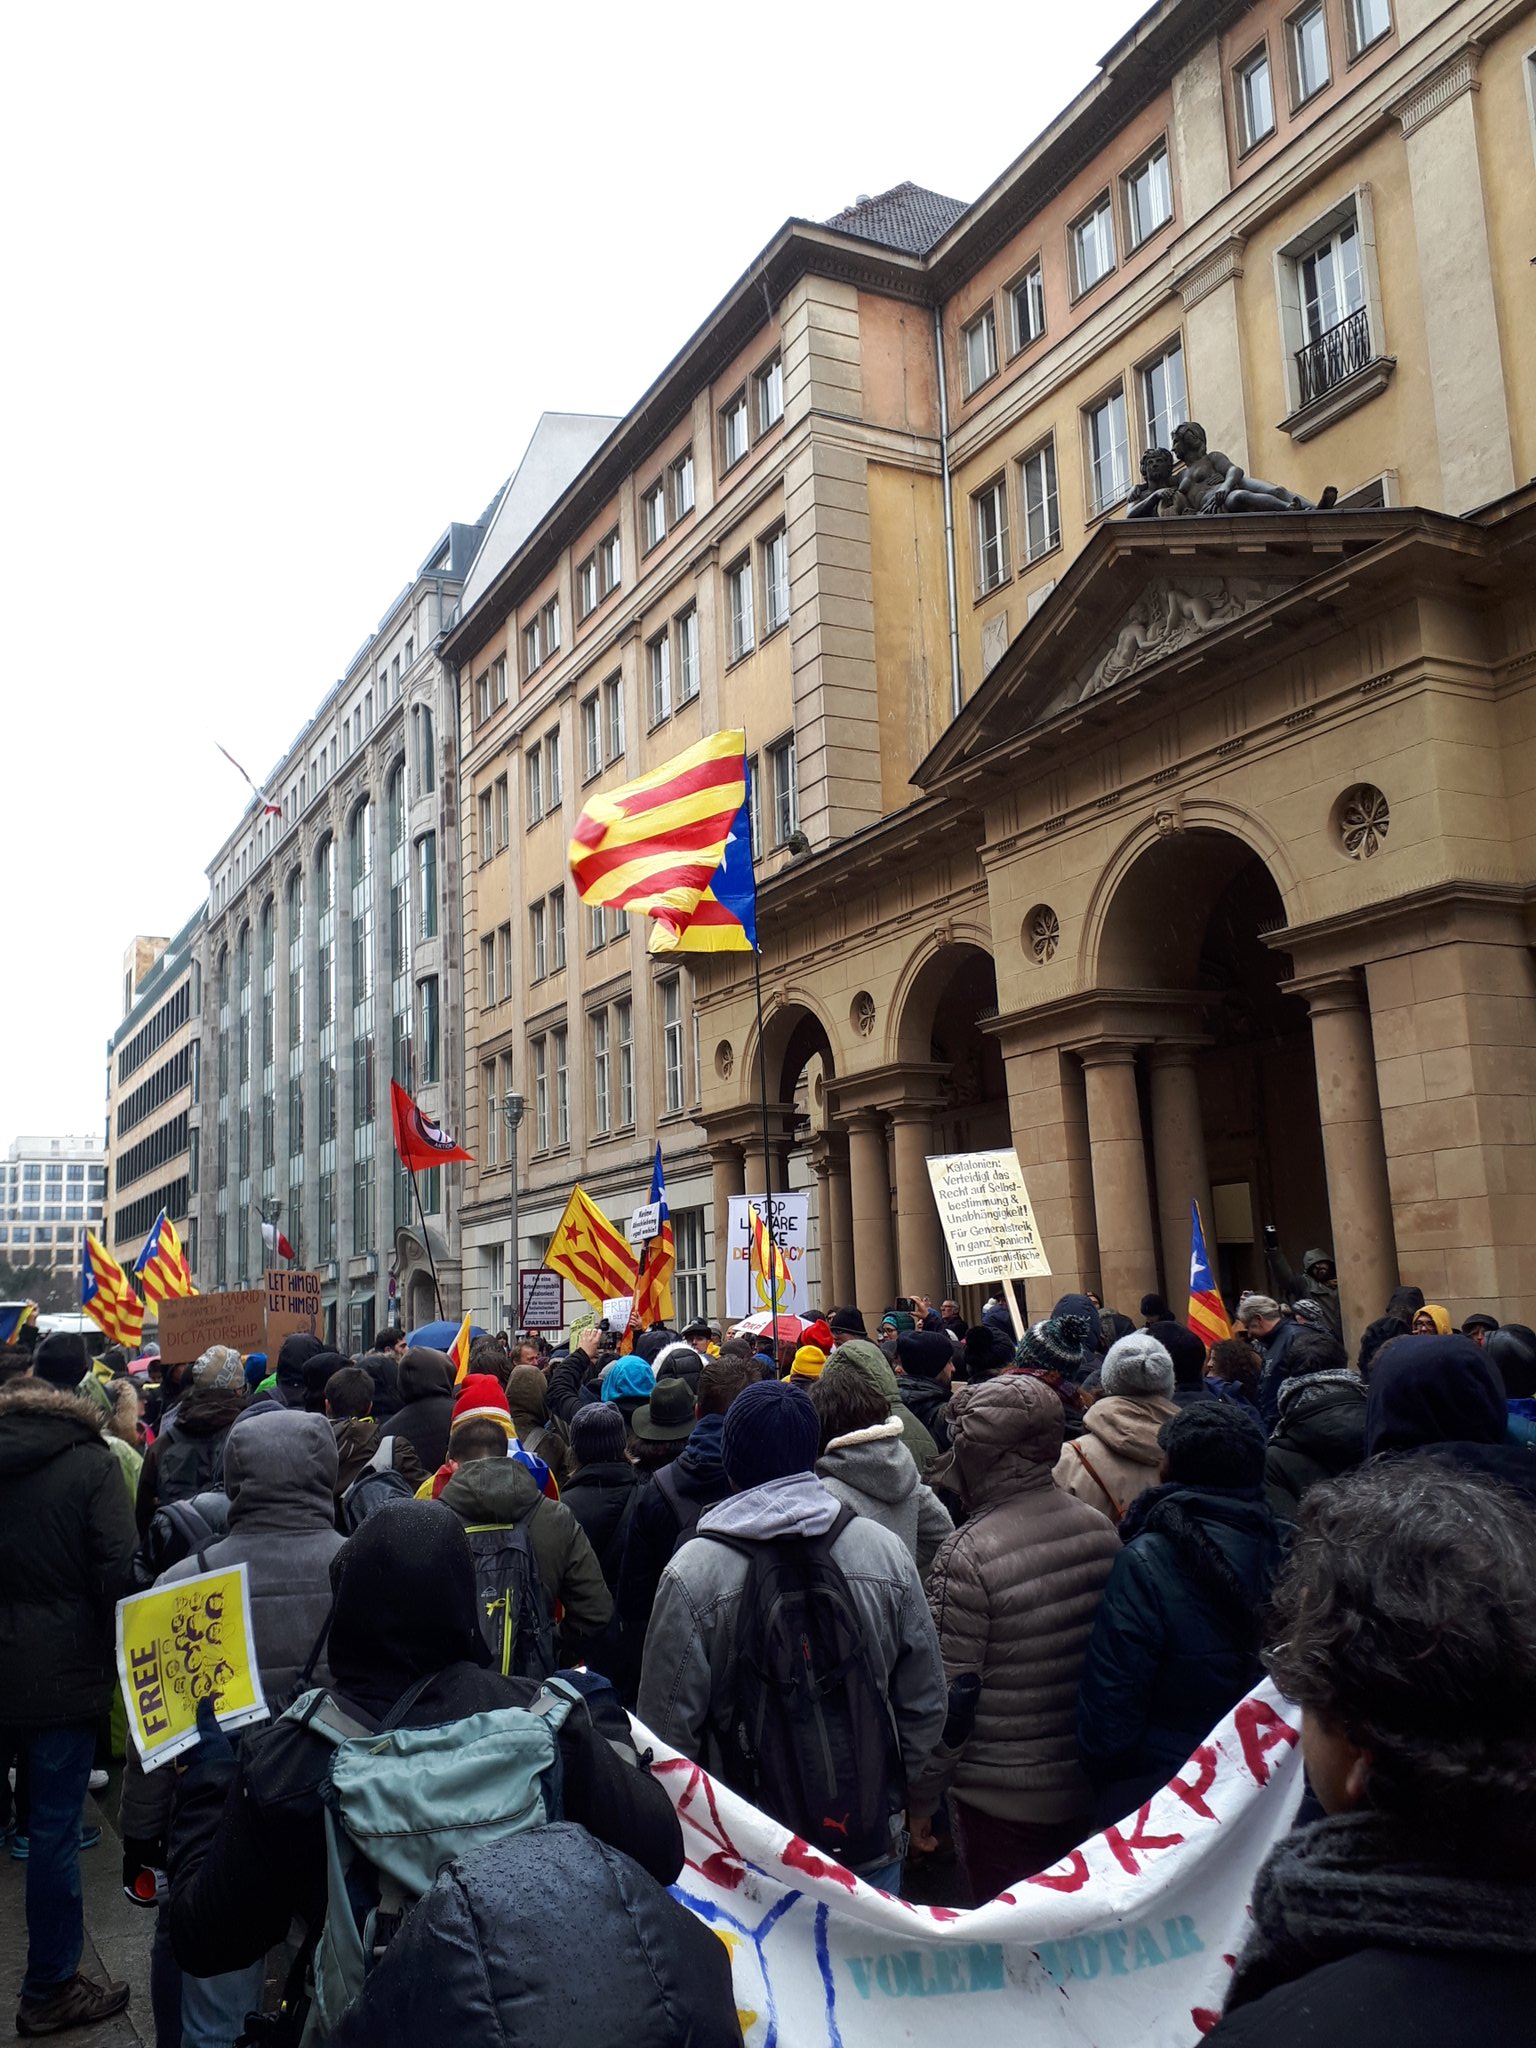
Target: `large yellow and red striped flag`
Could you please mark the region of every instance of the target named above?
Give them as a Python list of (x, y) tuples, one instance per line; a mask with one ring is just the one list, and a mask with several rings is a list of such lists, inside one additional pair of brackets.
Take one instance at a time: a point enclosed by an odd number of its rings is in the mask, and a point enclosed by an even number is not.
[(661, 1148), (659, 1142), (655, 1149), (650, 1201), (659, 1208), (659, 1232), (644, 1248), (638, 1271), (634, 1302), (634, 1319), (643, 1330), (661, 1323), (670, 1323), (673, 1315), (672, 1279), (675, 1271), (675, 1237), (666, 1194)]
[(579, 1185), (574, 1187), (564, 1213), (545, 1254), (544, 1265), (568, 1279), (599, 1311), (607, 1300), (636, 1293), (636, 1262), (632, 1251), (622, 1235)]
[(745, 733), (740, 729), (712, 735), (658, 768), (612, 792), (593, 796), (583, 810), (568, 851), (572, 875), (583, 902), (618, 906), (656, 920), (660, 929), (681, 933), (694, 918), (721, 865), (730, 831), (746, 800)]
[(81, 1307), (95, 1320), (109, 1341), (135, 1350), (142, 1341), (144, 1306), (123, 1268), (90, 1229), (84, 1232), (81, 1275)]
[(471, 1325), (470, 1315), (466, 1313), (448, 1354), (455, 1367), (454, 1386), (460, 1386), (468, 1374), (471, 1339), (470, 1331)]
[(141, 1282), (146, 1300), (158, 1303), (168, 1298), (182, 1298), (196, 1293), (185, 1252), (174, 1225), (162, 1209), (136, 1262), (135, 1271)]
[(750, 1207), (751, 1223), (751, 1238), (749, 1273), (755, 1281), (757, 1295), (763, 1306), (775, 1314), (786, 1305), (789, 1292), (789, 1270), (783, 1253), (770, 1231), (762, 1210), (754, 1204)]
[(1198, 1204), (1192, 1201), (1192, 1240), (1189, 1299), (1186, 1321), (1191, 1331), (1200, 1337), (1207, 1347), (1232, 1335), (1231, 1326), (1210, 1268)]

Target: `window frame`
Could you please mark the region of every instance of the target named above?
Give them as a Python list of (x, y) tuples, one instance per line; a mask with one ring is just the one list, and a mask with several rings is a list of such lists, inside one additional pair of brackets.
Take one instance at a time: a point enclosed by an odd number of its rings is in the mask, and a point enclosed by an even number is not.
[(568, 1147), (571, 1141), (571, 1129), (569, 1079), (569, 1036), (567, 1027), (562, 1024), (552, 1028), (548, 1035), (551, 1041), (554, 1088), (554, 1144), (557, 1149)]
[[(696, 509), (696, 478), (692, 443), (669, 463), (667, 473), (671, 522), (674, 526)], [(687, 503), (682, 503), (682, 485), (686, 477)]]
[(543, 636), (544, 657), (546, 661), (558, 654), (561, 647), (561, 628), (560, 601), (558, 594), (545, 601), (539, 614)]
[[(729, 643), (729, 666), (733, 666), (749, 657), (757, 647), (752, 554), (748, 549), (727, 565), (723, 573), (726, 589)], [(744, 609), (737, 601), (743, 577), (746, 601)], [(744, 619), (745, 625), (744, 637), (740, 629)]]
[[(800, 829), (798, 794), (798, 762), (795, 733), (793, 727), (764, 749), (774, 813), (775, 850), (783, 848)], [(781, 769), (786, 762), (788, 767), (781, 786)]]
[[(673, 625), (677, 640), (676, 679), (676, 704), (678, 708), (697, 700), (701, 691), (702, 651), (697, 602), (692, 600), (674, 616)], [(684, 659), (691, 644), (692, 664)], [(691, 677), (691, 688), (686, 687)]]
[(528, 812), (525, 829), (531, 830), (541, 822), (543, 817), (543, 771), (541, 742), (534, 741), (524, 749), (526, 795)]
[(616, 525), (599, 541), (595, 550), (598, 572), (599, 605), (623, 585), (622, 550), (619, 530)]
[(599, 689), (594, 689), (581, 700), (580, 705), (583, 745), (583, 782), (590, 781), (603, 772), (604, 767), (601, 698)]
[[(1123, 377), (1116, 380), (1080, 408), (1090, 521), (1096, 519), (1125, 502), (1131, 488), (1130, 410)], [(1095, 486), (1095, 465), (1092, 421), (1097, 413), (1112, 406), (1117, 397), (1120, 402), (1124, 432), (1121, 441), (1124, 452), (1125, 475), (1123, 484), (1115, 496), (1101, 500)]]
[[(773, 352), (753, 374), (752, 382), (756, 437), (761, 438), (781, 423), (784, 417), (784, 386), (782, 352), (776, 347)], [(771, 395), (776, 397), (777, 409), (770, 414), (764, 401)]]
[[(663, 979), (656, 984), (660, 1001), (664, 1115), (671, 1116), (681, 1113), (686, 1108), (686, 1086), (683, 1035), (683, 1009), (681, 976), (679, 972)], [(675, 1001), (676, 1015), (669, 1013)]]
[(588, 1013), (588, 1031), (592, 1048), (593, 1095), (593, 1132), (595, 1137), (607, 1137), (613, 1127), (612, 1102), (612, 1070), (609, 1015), (608, 1006), (601, 1006)]
[(641, 495), (642, 553), (649, 553), (666, 539), (668, 528), (668, 510), (666, 482), (664, 476), (658, 478)]
[(576, 565), (573, 577), (578, 623), (583, 622), (595, 613), (601, 601), (596, 552), (595, 548)]
[[(1235, 130), (1239, 159), (1245, 156), (1275, 135), (1279, 123), (1274, 87), (1274, 67), (1266, 34), (1233, 66), (1231, 71)], [(1265, 130), (1249, 133), (1246, 112), (1247, 102), (1246, 81), (1261, 63), (1264, 69), (1269, 107), (1269, 122)]]
[[(1014, 277), (1005, 288), (1009, 311), (1010, 361), (1022, 354), (1045, 336), (1047, 325), (1042, 257), (1038, 252)], [(1026, 335), (1021, 333), (1018, 317), (1020, 292), (1025, 292), (1032, 280), (1038, 288), (1040, 323), (1038, 329)]]
[(648, 730), (653, 731), (670, 719), (673, 710), (671, 664), (670, 629), (663, 629), (645, 642), (648, 706)]
[(623, 758), (626, 750), (626, 727), (622, 671), (616, 671), (604, 680), (600, 687), (603, 700), (603, 720), (607, 765)]
[[(1105, 187), (1086, 208), (1067, 224), (1068, 266), (1072, 289), (1072, 301), (1074, 305), (1115, 272), (1119, 265), (1120, 256), (1116, 234), (1114, 196), (1111, 188)], [(1109, 241), (1109, 261), (1091, 280), (1085, 280), (1080, 260), (1080, 235), (1089, 222), (1106, 222)]]
[[(1305, 0), (1303, 4), (1286, 16), (1284, 26), (1286, 39), (1288, 84), (1290, 95), (1290, 111), (1294, 115), (1324, 92), (1333, 83), (1333, 64), (1328, 25), (1326, 0)], [(1299, 30), (1302, 23), (1314, 16), (1320, 21), (1323, 41), (1324, 74), (1321, 80), (1308, 90), (1304, 90), (1300, 63), (1301, 45)]]
[[(960, 330), (962, 379), (965, 397), (969, 399), (997, 376), (1000, 367), (997, 340), (995, 303), (990, 299), (963, 323)], [(981, 376), (976, 376), (973, 371), (971, 337), (977, 334), (986, 334), (989, 365)]]
[(477, 806), (479, 837), (479, 863), (483, 864), (492, 858), (495, 850), (494, 844), (493, 793), (488, 787), (477, 792)]
[(545, 901), (541, 898), (529, 905), (529, 982), (535, 984), (545, 979), (548, 973), (547, 926), (547, 913)]
[(545, 767), (545, 798), (544, 815), (548, 816), (561, 808), (564, 794), (562, 729), (558, 724), (549, 728), (543, 736), (542, 745)]
[(613, 1004), (615, 1050), (617, 1057), (616, 1130), (632, 1130), (636, 1123), (634, 1072), (633, 1000), (625, 995)]
[[(1062, 542), (1060, 507), (1059, 470), (1056, 454), (1054, 432), (1050, 432), (1018, 458), (1020, 504), (1022, 516), (1020, 526), (1021, 566), (1032, 565), (1060, 549)], [(1048, 509), (1047, 536), (1038, 549), (1031, 545), (1029, 477), (1030, 466), (1043, 457), (1048, 468), (1049, 490), (1043, 502)]]
[[(1157, 141), (1120, 174), (1119, 181), (1127, 242), (1127, 257), (1144, 247), (1175, 220), (1175, 211), (1171, 155), (1165, 132)], [(1144, 232), (1138, 234), (1134, 193), (1137, 179), (1151, 172), (1161, 160), (1167, 205), (1165, 214), (1146, 228)]]
[(543, 659), (541, 651), (542, 639), (539, 616), (537, 612), (522, 628), (523, 672), (525, 680), (535, 674)]
[(551, 890), (547, 898), (549, 913), (550, 973), (562, 972), (566, 967), (568, 951), (567, 930), (567, 898), (563, 883)]
[[(766, 641), (790, 622), (790, 588), (789, 553), (786, 522), (782, 519), (758, 540), (758, 548), (763, 590), (764, 608), (762, 640)], [(777, 583), (769, 570), (776, 550), (782, 548), (783, 575)], [(775, 616), (773, 601), (775, 590), (781, 594), (782, 610)]]
[[(1011, 580), (1010, 517), (1006, 472), (998, 472), (971, 494), (971, 521), (975, 594), (977, 601), (984, 599)], [(989, 545), (983, 526), (983, 501), (990, 501), (995, 509), (1000, 508), (997, 530)], [(997, 557), (997, 572), (989, 576), (986, 565), (988, 546), (994, 547)]]
[[(1178, 424), (1186, 423), (1190, 417), (1186, 363), (1184, 358), (1182, 330), (1169, 338), (1162, 348), (1141, 359), (1135, 366), (1141, 447), (1144, 452), (1156, 446), (1171, 448), (1172, 434)], [(1155, 439), (1153, 433), (1149, 381), (1152, 374), (1174, 356), (1178, 356), (1183, 410), (1180, 418), (1171, 422), (1167, 440)]]
[[(722, 476), (734, 469), (746, 458), (751, 446), (751, 416), (747, 388), (744, 383), (719, 408), (719, 433)], [(739, 417), (741, 427), (740, 447), (732, 452), (734, 437), (731, 424)]]

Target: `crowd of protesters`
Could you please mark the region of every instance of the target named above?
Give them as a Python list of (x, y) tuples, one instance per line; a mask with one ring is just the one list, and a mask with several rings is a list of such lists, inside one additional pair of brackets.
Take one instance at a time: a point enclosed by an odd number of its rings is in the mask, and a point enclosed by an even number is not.
[[(1303, 1710), (1309, 1816), (1261, 1871), (1217, 2040), (1261, 2044), (1471, 2039), (1532, 2040), (1536, 1960), (1536, 1333), (1478, 1314), (1462, 1322), (1403, 1286), (1346, 1353), (1333, 1262), (1315, 1249), (1293, 1270), (1270, 1242), (1276, 1292), (1242, 1295), (1228, 1336), (1209, 1348), (1154, 1295), (1131, 1317), (1075, 1292), (1019, 1331), (1001, 1288), (969, 1325), (955, 1302), (905, 1298), (876, 1321), (837, 1306), (784, 1341), (697, 1322), (618, 1337), (585, 1316), (562, 1343), (479, 1335), (464, 1369), (393, 1330), (355, 1359), (292, 1335), (273, 1360), (215, 1345), (190, 1365), (103, 1355), (62, 1334), (3, 1354), (0, 1390), (0, 1821), (27, 1874), (28, 1957), (16, 2027), (30, 2037), (95, 2023), (125, 2006), (129, 1987), (84, 1976), (79, 1856), (99, 1839), (85, 1803), (115, 1753), (113, 1607), (130, 1590), (241, 1564), (270, 1723), (226, 1737), (205, 1712), (200, 1743), (172, 1769), (143, 1770), (129, 1744), (119, 1815), (126, 1895), (156, 1913), (150, 1985), (158, 2048), (233, 2048), (238, 2040), (488, 2038), (559, 1978), (571, 1929), (581, 1930), (583, 1993), (570, 2037), (595, 2043), (739, 2040), (726, 1951), (666, 1891), (683, 1864), (677, 1818), (648, 1765), (650, 1738), (684, 1753), (880, 1890), (953, 1859), (963, 1900), (978, 1906), (1142, 1806), (1267, 1670)], [(418, 1889), (366, 1867), (334, 1882), (342, 1756), (372, 1740), (373, 1793), (434, 1856)], [(515, 1811), (474, 1757), (503, 1730), (559, 1748), (558, 1802)]]

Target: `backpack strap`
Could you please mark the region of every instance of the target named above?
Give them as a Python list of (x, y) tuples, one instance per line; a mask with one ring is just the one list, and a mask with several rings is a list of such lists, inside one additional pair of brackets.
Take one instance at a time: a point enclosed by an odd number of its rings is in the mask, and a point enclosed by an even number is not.
[(1078, 1439), (1072, 1439), (1068, 1445), (1108, 1502), (1110, 1519), (1118, 1526), (1123, 1517), (1124, 1509), (1098, 1473)]
[(675, 1476), (670, 1463), (653, 1474), (653, 1485), (666, 1501), (680, 1529), (683, 1525), (684, 1517), (680, 1495), (677, 1489)]

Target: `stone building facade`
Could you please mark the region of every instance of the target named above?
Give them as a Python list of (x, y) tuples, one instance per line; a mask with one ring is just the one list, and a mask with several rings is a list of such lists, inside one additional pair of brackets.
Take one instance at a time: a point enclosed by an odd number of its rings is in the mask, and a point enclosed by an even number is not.
[(197, 949), (207, 911), (202, 905), (172, 939), (134, 938), (124, 962), (124, 1016), (108, 1041), (107, 1141), (107, 1202), (104, 1242), (121, 1264), (131, 1266), (162, 1208), (181, 1234), (195, 1280), (199, 1277), (199, 1242), (192, 1202), (196, 1187), (194, 1121), (201, 1085), (201, 993)]
[(263, 785), (280, 811), (272, 816), (254, 801), (209, 868), (210, 896), (201, 940), (203, 1083), (197, 1111), (198, 1171), (194, 1210), (203, 1288), (250, 1286), (266, 1265), (262, 1219), (276, 1221), (304, 1266), (321, 1271), (327, 1337), (349, 1349), (363, 1349), (386, 1320), (425, 1321), (438, 1313), (432, 1266), (446, 1315), (459, 1306), (457, 1167), (417, 1176), (425, 1225), (394, 1154), (389, 1089), (393, 1077), (449, 1129), (460, 1116), (457, 772), (452, 693), (438, 651), (490, 512), (477, 523), (450, 525)]

